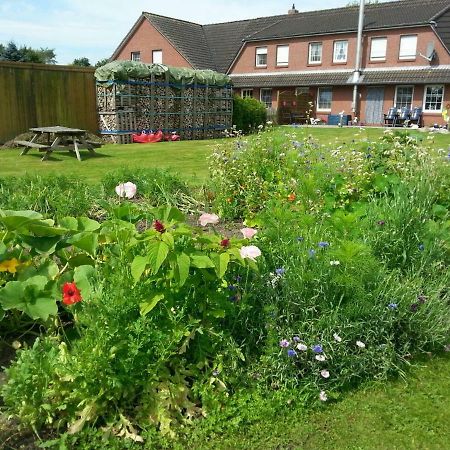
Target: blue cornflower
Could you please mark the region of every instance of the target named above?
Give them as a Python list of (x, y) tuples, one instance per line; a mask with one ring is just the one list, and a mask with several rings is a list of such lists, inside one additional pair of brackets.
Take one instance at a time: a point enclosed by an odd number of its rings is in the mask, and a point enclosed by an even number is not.
[(303, 242), (304, 241), (304, 237), (300, 236), (298, 237), (297, 238), (298, 243), (299, 242)]
[(330, 245), (329, 242), (325, 241), (320, 241), (318, 244), (319, 247), (324, 248), (328, 247)]
[(388, 307), (390, 310), (394, 310), (398, 309), (398, 304), (396, 303), (390, 303), (388, 306)]
[(424, 244), (420, 243), (418, 247), (419, 251), (424, 251), (425, 247)]
[(312, 349), (314, 353), (322, 353), (323, 351), (323, 349), (321, 345), (318, 344), (314, 346), (313, 345)]
[(294, 336), (293, 339), (295, 342), (299, 342), (300, 341), (300, 337), (298, 336)]
[(242, 277), (238, 275), (235, 277), (237, 283), (239, 283), (242, 279)]
[(234, 291), (238, 288), (234, 285), (230, 284), (229, 286), (228, 284), (228, 289), (232, 291)]
[(233, 295), (229, 297), (229, 299), (232, 303), (233, 302), (237, 301), (237, 296), (235, 295)]
[(282, 267), (278, 268), (275, 271), (276, 275), (280, 276), (284, 275), (284, 274), (286, 270)]
[(287, 351), (287, 355), (290, 357), (295, 357), (297, 354), (295, 350), (291, 349), (290, 349)]
[(312, 258), (316, 255), (316, 251), (314, 249), (310, 249), (308, 252), (310, 257)]

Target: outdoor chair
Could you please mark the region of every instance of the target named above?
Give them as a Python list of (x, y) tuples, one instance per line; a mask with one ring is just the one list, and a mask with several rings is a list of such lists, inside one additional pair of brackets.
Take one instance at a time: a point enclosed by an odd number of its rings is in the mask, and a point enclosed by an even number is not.
[(402, 107), (399, 114), (398, 115), (396, 121), (396, 125), (403, 126), (407, 125), (409, 123), (411, 115), (411, 111), (410, 109), (406, 107)]
[(422, 108), (420, 107), (415, 107), (412, 112), (410, 116), (409, 122), (412, 124), (417, 124), (420, 128), (422, 124)]
[(394, 127), (396, 124), (398, 113), (397, 108), (395, 107), (390, 107), (387, 114), (384, 114), (384, 124), (390, 126)]

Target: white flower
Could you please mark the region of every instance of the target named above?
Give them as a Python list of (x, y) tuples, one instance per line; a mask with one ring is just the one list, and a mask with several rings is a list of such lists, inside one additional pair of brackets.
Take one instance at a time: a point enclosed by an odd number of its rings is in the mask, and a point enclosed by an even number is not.
[(204, 213), (199, 217), (199, 221), (200, 225), (204, 227), (205, 226), (209, 224), (217, 224), (219, 221), (219, 216), (218, 216), (215, 214)]
[(333, 337), (336, 342), (341, 342), (342, 340), (342, 339), (336, 332), (335, 334), (334, 332)]
[(321, 391), (319, 395), (320, 400), (324, 402), (328, 400), (327, 393), (326, 395), (325, 391)]
[(315, 359), (318, 361), (322, 362), (326, 360), (326, 356), (324, 355), (317, 355), (316, 354)]
[(22, 345), (19, 341), (15, 341), (11, 344), (12, 346), (15, 350), (16, 350), (20, 349), (22, 346)]
[(356, 345), (360, 348), (364, 348), (366, 347), (365, 343), (364, 343), (361, 341), (356, 341)]
[(330, 260), (330, 265), (335, 266), (340, 265), (340, 261), (336, 260), (332, 260), (331, 262)]
[(250, 239), (257, 234), (257, 230), (256, 229), (245, 227), (247, 228), (243, 228), (240, 230), (244, 237), (244, 238), (249, 239)]
[(299, 343), (296, 348), (300, 351), (307, 351), (308, 347), (304, 344), (303, 343)]
[(118, 196), (122, 198), (125, 197), (129, 199), (133, 198), (136, 194), (137, 190), (137, 186), (134, 183), (130, 182), (125, 182), (127, 183), (122, 183), (118, 185), (115, 187), (115, 191)]
[(251, 245), (253, 246), (245, 246), (241, 247), (240, 252), (240, 256), (244, 259), (248, 258), (249, 259), (255, 262), (255, 258), (261, 256), (261, 252), (259, 248), (255, 246)]
[(330, 375), (329, 371), (324, 369), (324, 371), (323, 369), (320, 373), (323, 378), (327, 379), (331, 376)]

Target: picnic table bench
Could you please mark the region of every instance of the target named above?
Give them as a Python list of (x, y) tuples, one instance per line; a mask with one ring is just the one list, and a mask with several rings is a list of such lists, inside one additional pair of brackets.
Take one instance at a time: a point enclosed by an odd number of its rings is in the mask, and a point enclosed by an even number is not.
[[(63, 148), (67, 149), (71, 152), (75, 152), (77, 159), (81, 162), (81, 157), (79, 151), (79, 144), (80, 144), (87, 148), (91, 154), (95, 154), (94, 147), (101, 146), (101, 144), (97, 144), (86, 140), (86, 130), (76, 129), (59, 126), (46, 127), (30, 128), (30, 131), (34, 133), (34, 135), (30, 141), (21, 141), (23, 140), (14, 141), (17, 145), (25, 147), (24, 148), (20, 155), (26, 155), (31, 148), (45, 152), (42, 161), (47, 159), (56, 148)], [(45, 134), (47, 135), (47, 145), (35, 142), (38, 137)]]

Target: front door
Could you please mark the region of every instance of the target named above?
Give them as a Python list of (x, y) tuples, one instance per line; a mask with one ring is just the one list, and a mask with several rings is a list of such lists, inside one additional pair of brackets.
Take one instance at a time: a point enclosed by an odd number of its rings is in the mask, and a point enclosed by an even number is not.
[(366, 104), (365, 117), (365, 122), (368, 124), (379, 125), (383, 123), (383, 110), (384, 88), (382, 87), (368, 87), (367, 90)]

